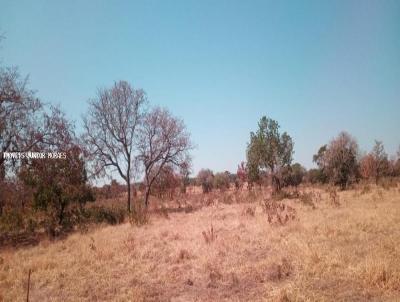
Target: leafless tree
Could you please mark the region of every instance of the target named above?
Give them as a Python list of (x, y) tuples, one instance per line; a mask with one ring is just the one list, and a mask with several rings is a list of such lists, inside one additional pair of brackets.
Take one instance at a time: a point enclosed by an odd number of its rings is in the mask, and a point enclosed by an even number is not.
[(144, 173), (146, 189), (145, 192), (145, 206), (148, 206), (151, 188), (155, 180), (166, 165), (182, 167), (188, 162), (188, 151), (193, 148), (190, 137), (182, 120), (172, 116), (169, 111), (157, 107), (147, 114), (140, 131), (139, 142), (139, 158), (144, 167)]
[(360, 174), (362, 178), (367, 179), (376, 178), (376, 170), (377, 172), (376, 166), (376, 162), (374, 156), (371, 154), (367, 154), (363, 156), (362, 156), (359, 162), (359, 166)]
[[(43, 132), (39, 135), (38, 117), (37, 113), (42, 109), (42, 105), (39, 100), (34, 97), (34, 93), (27, 88), (27, 78), (22, 78), (16, 68), (4, 68), (0, 70), (0, 152), (21, 151), (28, 151), (39, 141), (45, 136)], [(4, 157), (0, 155), (0, 168), (4, 171)]]
[(108, 173), (116, 170), (124, 181), (126, 182), (128, 191), (127, 204), (128, 211), (131, 211), (131, 182), (133, 177), (134, 157), (134, 147), (137, 136), (138, 128), (142, 121), (145, 110), (146, 97), (145, 93), (142, 89), (137, 90), (131, 87), (126, 81), (115, 82), (112, 88), (99, 90), (96, 98), (89, 101), (89, 109), (87, 114), (84, 118), (84, 125), (85, 133), (83, 138), (88, 148), (89, 156), (93, 163), (92, 168), (94, 175), (103, 176)]

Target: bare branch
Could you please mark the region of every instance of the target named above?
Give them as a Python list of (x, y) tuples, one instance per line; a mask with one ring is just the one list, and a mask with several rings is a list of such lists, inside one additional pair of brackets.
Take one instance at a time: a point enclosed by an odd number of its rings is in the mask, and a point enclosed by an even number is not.
[(89, 157), (92, 162), (92, 170), (98, 177), (111, 172), (109, 167), (114, 167), (122, 178), (126, 181), (128, 188), (128, 209), (130, 212), (130, 190), (132, 175), (132, 170), (134, 157), (133, 150), (138, 128), (144, 116), (144, 106), (146, 102), (146, 96), (143, 90), (135, 90), (126, 81), (121, 81), (114, 84), (113, 88), (107, 89), (99, 89), (97, 97), (89, 101), (89, 110), (84, 120), (84, 126), (85, 132), (83, 139), (88, 149)]
[(138, 143), (139, 157), (143, 164), (144, 168), (146, 188), (145, 201), (146, 207), (148, 204), (148, 200), (150, 193), (151, 187), (155, 180), (159, 175), (165, 166), (171, 166), (182, 167), (189, 159), (188, 153), (193, 147), (190, 137), (182, 120), (175, 118), (166, 110), (157, 107), (147, 114), (141, 129)]

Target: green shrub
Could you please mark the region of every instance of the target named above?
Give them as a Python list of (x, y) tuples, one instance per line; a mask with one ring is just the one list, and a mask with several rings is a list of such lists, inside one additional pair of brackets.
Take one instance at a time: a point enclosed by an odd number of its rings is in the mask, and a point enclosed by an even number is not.
[(71, 216), (66, 217), (65, 222), (66, 224), (75, 225), (81, 225), (91, 223), (106, 223), (112, 225), (123, 223), (125, 219), (126, 210), (122, 208), (118, 207), (93, 206), (92, 207), (79, 209), (73, 211)]
[(126, 212), (124, 209), (116, 207), (112, 207), (110, 208), (102, 206), (94, 206), (89, 208), (84, 211), (84, 214), (89, 222), (96, 223), (107, 223), (113, 225), (119, 224), (124, 222), (125, 218), (125, 214)]
[(229, 189), (230, 185), (230, 183), (229, 172), (221, 172), (215, 174), (213, 180), (213, 187), (215, 188), (223, 191)]

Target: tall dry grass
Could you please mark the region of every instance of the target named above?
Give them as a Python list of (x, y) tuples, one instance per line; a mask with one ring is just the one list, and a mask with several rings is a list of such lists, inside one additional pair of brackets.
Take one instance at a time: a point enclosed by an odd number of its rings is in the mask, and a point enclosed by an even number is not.
[(30, 295), (31, 301), (368, 301), (399, 301), (400, 290), (400, 188), (394, 186), (384, 189), (371, 186), (366, 190), (362, 188), (336, 193), (341, 205), (333, 204), (331, 193), (315, 188), (304, 189), (305, 197), (278, 201), (296, 210), (296, 216), (285, 224), (269, 223), (263, 203), (268, 195), (264, 192), (235, 194), (231, 193), (209, 195), (205, 200), (186, 200), (185, 204), (207, 202), (208, 206), (198, 207), (193, 205), (194, 211), (173, 211), (165, 215), (152, 215), (149, 224), (139, 227), (126, 223), (121, 225), (104, 227), (85, 234), (76, 233), (64, 240), (53, 243), (44, 241), (38, 246), (25, 249), (0, 251), (0, 301), (20, 301), (25, 299), (28, 269), (32, 270)]

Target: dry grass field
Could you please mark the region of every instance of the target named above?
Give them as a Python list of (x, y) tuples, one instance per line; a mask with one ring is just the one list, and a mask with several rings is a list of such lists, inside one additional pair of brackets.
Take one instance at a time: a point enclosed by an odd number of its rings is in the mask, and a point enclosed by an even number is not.
[(8, 249), (0, 252), (0, 301), (22, 301), (26, 299), (28, 269), (32, 270), (31, 278), (30, 301), (400, 301), (400, 187), (386, 189), (374, 187), (354, 189), (338, 193), (339, 205), (332, 203), (332, 196), (324, 190), (312, 189), (315, 193), (310, 200), (291, 199), (277, 202), (291, 212), (290, 218), (280, 223), (273, 216), (270, 222), (263, 203), (264, 197), (260, 194), (245, 197), (247, 193), (228, 199), (234, 202), (228, 204), (221, 201), (225, 198), (216, 198), (200, 209), (189, 212), (176, 212), (165, 215), (153, 214), (148, 225), (140, 227), (133, 226), (127, 223), (116, 226), (105, 226), (83, 233), (75, 233), (63, 240), (52, 242), (45, 241), (34, 247), (14, 250)]

